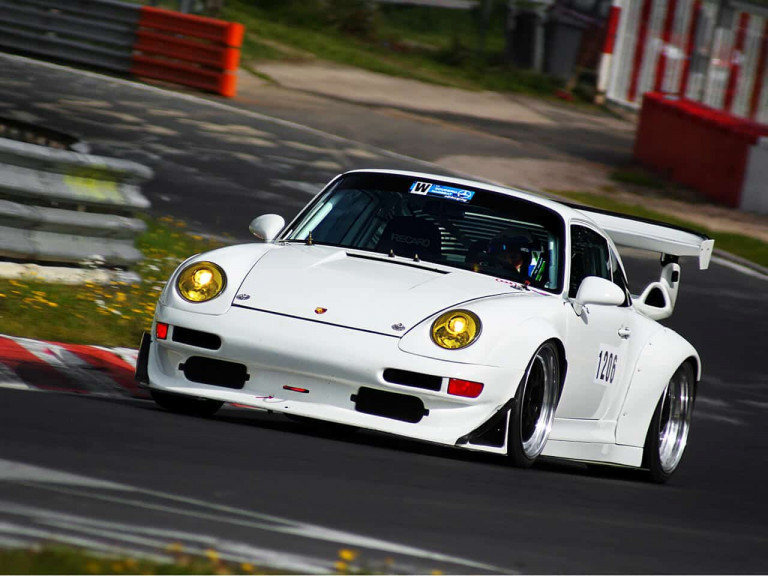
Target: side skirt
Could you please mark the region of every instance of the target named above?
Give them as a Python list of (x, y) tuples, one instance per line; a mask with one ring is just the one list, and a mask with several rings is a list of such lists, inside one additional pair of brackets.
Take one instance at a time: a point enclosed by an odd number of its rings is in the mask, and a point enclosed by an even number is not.
[(542, 455), (586, 462), (606, 463), (640, 468), (642, 461), (643, 449), (639, 447), (602, 443), (586, 442), (575, 442), (550, 439), (545, 447)]

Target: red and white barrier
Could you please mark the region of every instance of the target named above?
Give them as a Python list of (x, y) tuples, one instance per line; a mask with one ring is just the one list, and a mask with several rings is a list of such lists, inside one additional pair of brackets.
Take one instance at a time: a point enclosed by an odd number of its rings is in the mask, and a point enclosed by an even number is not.
[(619, 22), (621, 13), (621, 6), (619, 0), (615, 0), (610, 10), (603, 49), (598, 74), (597, 90), (602, 104), (607, 88), (612, 65), (613, 56), (615, 48)]
[(609, 100), (633, 107), (640, 107), (645, 93), (652, 91), (674, 94), (738, 116), (760, 122), (768, 123), (768, 87), (766, 83), (766, 67), (768, 63), (768, 10), (748, 4), (735, 4), (735, 8), (720, 8), (716, 0), (614, 0), (600, 73), (598, 89), (605, 91)]
[(635, 158), (644, 165), (678, 182), (696, 189), (712, 200), (730, 207), (768, 213), (768, 127), (689, 100), (673, 98), (660, 93), (649, 93), (644, 97), (635, 145)]
[(49, 342), (9, 336), (0, 336), (0, 388), (56, 391), (101, 396), (148, 398), (147, 392), (140, 388), (134, 380), (134, 373), (137, 351), (123, 348), (110, 349), (92, 346)]

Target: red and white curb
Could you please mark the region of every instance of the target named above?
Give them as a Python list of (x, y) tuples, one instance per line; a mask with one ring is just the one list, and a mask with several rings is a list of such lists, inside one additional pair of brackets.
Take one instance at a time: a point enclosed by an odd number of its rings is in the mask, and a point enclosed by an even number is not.
[(98, 396), (112, 396), (146, 398), (148, 394), (134, 382), (134, 372), (138, 351), (126, 348), (107, 348), (95, 346), (49, 342), (24, 338), (0, 335), (0, 388), (26, 390), (59, 391)]

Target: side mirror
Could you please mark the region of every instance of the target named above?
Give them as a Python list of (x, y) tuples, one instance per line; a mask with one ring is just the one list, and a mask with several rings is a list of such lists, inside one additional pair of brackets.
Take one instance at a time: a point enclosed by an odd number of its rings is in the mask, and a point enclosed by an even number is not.
[(589, 304), (614, 306), (618, 306), (624, 303), (626, 296), (623, 290), (618, 286), (612, 282), (606, 279), (594, 276), (588, 276), (583, 279), (579, 287), (576, 297), (572, 302), (576, 314), (580, 316), (584, 307)]
[(674, 308), (673, 296), (669, 290), (666, 283), (662, 280), (649, 284), (637, 299), (633, 298), (633, 304), (637, 310), (646, 316), (654, 320), (661, 320), (669, 317), (672, 315)]
[(266, 243), (272, 242), (282, 230), (285, 226), (285, 221), (283, 217), (275, 214), (266, 214), (256, 218), (250, 223), (249, 228), (250, 232), (259, 240)]

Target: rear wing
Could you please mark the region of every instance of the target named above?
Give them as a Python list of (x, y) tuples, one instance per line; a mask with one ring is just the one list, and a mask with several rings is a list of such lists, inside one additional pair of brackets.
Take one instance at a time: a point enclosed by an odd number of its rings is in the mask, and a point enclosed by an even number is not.
[(578, 205), (570, 205), (590, 218), (608, 234), (617, 245), (660, 253), (664, 255), (680, 257), (698, 257), (699, 269), (708, 269), (714, 246), (714, 240), (705, 235), (698, 232), (669, 224)]

